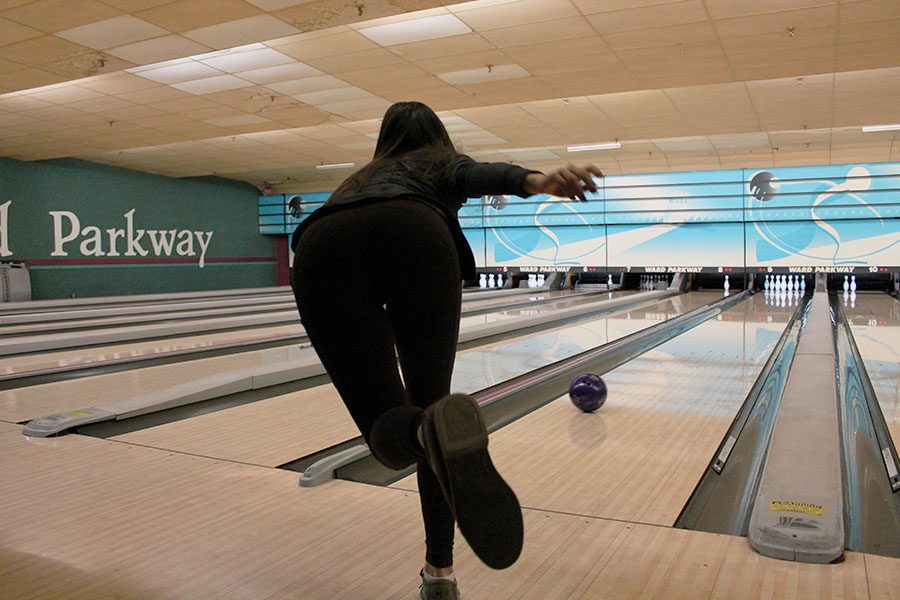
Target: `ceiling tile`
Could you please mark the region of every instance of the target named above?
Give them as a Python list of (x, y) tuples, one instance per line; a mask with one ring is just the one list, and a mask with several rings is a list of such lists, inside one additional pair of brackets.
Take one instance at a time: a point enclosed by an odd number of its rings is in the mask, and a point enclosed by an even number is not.
[(386, 49), (380, 48), (335, 56), (306, 59), (307, 63), (325, 72), (336, 73), (358, 70), (363, 66), (370, 67), (405, 64), (403, 59)]
[(346, 116), (352, 118), (369, 118), (383, 115), (385, 110), (389, 107), (391, 103), (383, 98), (372, 97), (344, 101), (320, 105), (317, 107), (321, 110), (331, 113)]
[(753, 32), (749, 35), (722, 38), (720, 42), (728, 55), (751, 55), (759, 53), (769, 54), (776, 52), (783, 54), (789, 52), (788, 56), (799, 48), (817, 46), (821, 48), (835, 39), (837, 34), (837, 26), (829, 26), (816, 28), (797, 28), (792, 36), (786, 30), (779, 30), (766, 33)]
[(6, 45), (36, 37), (41, 36), (42, 32), (37, 30), (4, 18), (0, 18), (0, 44)]
[(639, 48), (674, 45), (679, 45), (688, 42), (692, 42), (717, 39), (717, 34), (710, 22), (691, 23), (607, 34), (603, 36), (603, 40), (615, 51)]
[(451, 56), (459, 54), (467, 54), (494, 49), (492, 45), (479, 35), (474, 33), (462, 35), (392, 46), (389, 51), (397, 56), (410, 61), (416, 61)]
[(270, 123), (270, 120), (254, 115), (238, 115), (234, 116), (224, 117), (204, 120), (204, 122), (222, 127), (231, 127), (243, 125), (248, 125), (264, 123)]
[[(184, 36), (213, 48), (225, 48), (296, 34), (299, 30), (268, 14), (262, 14), (256, 16), (235, 20), (229, 22), (184, 32)], [(279, 51), (285, 52), (284, 48), (279, 48)]]
[(842, 24), (847, 23), (867, 21), (876, 21), (888, 18), (893, 18), (900, 17), (900, 4), (894, 0), (864, 0), (866, 1), (852, 2), (841, 1), (840, 20)]
[(306, 104), (320, 106), (320, 105), (362, 98), (370, 98), (374, 96), (370, 92), (354, 86), (347, 86), (334, 89), (311, 92), (293, 95), (292, 97)]
[(266, 84), (267, 87), (284, 94), (291, 95), (350, 86), (348, 82), (330, 75), (325, 75), (321, 76), (308, 77), (276, 83)]
[(483, 37), (498, 48), (502, 48), (521, 46), (553, 41), (561, 41), (594, 35), (595, 31), (585, 17), (568, 18), (488, 31), (482, 33)]
[(463, 54), (417, 61), (413, 64), (419, 68), (430, 73), (442, 73), (472, 69), (482, 68), (486, 70), (488, 65), (498, 65), (515, 63), (505, 54), (498, 49), (470, 54)]
[(304, 39), (275, 46), (277, 50), (302, 61), (314, 58), (339, 55), (380, 48), (375, 43), (354, 31), (341, 31), (341, 32), (327, 36)]
[(798, 29), (813, 29), (830, 26), (836, 26), (838, 10), (836, 5), (798, 10), (794, 10), (743, 17), (713, 20), (713, 24), (722, 38), (748, 36), (756, 33), (763, 34), (777, 32), (784, 32), (787, 36), (787, 29), (792, 26)]
[(312, 2), (317, 0), (246, 0), (250, 3), (265, 11), (273, 11), (308, 3)]
[(518, 64), (508, 64), (506, 65), (493, 65), (488, 68), (484, 67), (459, 71), (440, 73), (436, 74), (437, 77), (451, 85), (465, 85), (477, 83), (483, 83), (528, 77), (532, 75)]
[(79, 101), (68, 104), (69, 107), (91, 113), (101, 113), (110, 110), (114, 110), (133, 106), (132, 102), (113, 96), (105, 96), (100, 98)]
[[(27, 65), (41, 65), (53, 62), (71, 56), (90, 51), (87, 47), (64, 40), (52, 35), (47, 35), (34, 38), (0, 47), (0, 57)], [(60, 81), (59, 77), (55, 81)]]
[(171, 87), (162, 85), (158, 85), (152, 88), (138, 90), (117, 94), (117, 97), (121, 98), (133, 103), (142, 105), (153, 104), (160, 102), (176, 100), (180, 102), (185, 102), (193, 98), (193, 96)]
[(452, 14), (445, 14), (419, 18), (401, 22), (362, 28), (358, 32), (381, 46), (389, 46), (416, 42), (466, 34), (472, 31), (468, 25)]
[(142, 10), (170, 2), (173, 0), (102, 0), (104, 4), (112, 6), (127, 13), (132, 14)]
[(463, 21), (475, 30), (481, 32), (493, 29), (505, 28), (569, 17), (581, 16), (580, 12), (569, 0), (559, 0), (551, 3), (544, 0), (520, 0), (513, 3), (508, 3), (476, 9), (462, 11), (450, 9)]
[(599, 33), (603, 34), (652, 28), (656, 28), (687, 23), (708, 21), (708, 17), (701, 0), (687, 0), (679, 2), (646, 7), (635, 8), (593, 15), (589, 15), (587, 19)]
[(218, 76), (172, 84), (172, 87), (197, 95), (247, 87), (252, 85), (245, 80), (239, 78), (232, 75), (221, 75)]
[(156, 82), (139, 77), (129, 73), (117, 73), (94, 77), (78, 82), (81, 86), (108, 94), (116, 94), (154, 87), (158, 85)]
[(3, 17), (42, 31), (50, 33), (104, 20), (122, 15), (121, 11), (95, 0), (36, 0), (30, 3), (2, 12)]
[(108, 53), (121, 58), (140, 65), (146, 65), (158, 62), (197, 54), (208, 51), (208, 47), (178, 35), (171, 34), (160, 37), (108, 49)]
[(513, 47), (505, 48), (504, 53), (517, 62), (522, 63), (529, 60), (542, 61), (554, 59), (562, 59), (592, 54), (597, 54), (611, 51), (608, 45), (596, 34), (592, 34), (591, 36), (550, 42), (531, 44)]
[(28, 95), (34, 98), (56, 104), (65, 104), (93, 98), (105, 97), (102, 93), (86, 88), (75, 85), (65, 85), (58, 87), (54, 87), (41, 91), (36, 91)]
[(838, 4), (837, 0), (791, 0), (789, 6), (782, 0), (757, 0), (753, 2), (748, 2), (741, 0), (705, 0), (706, 7), (712, 19), (746, 16), (783, 11), (787, 8), (797, 9), (817, 7)]
[(165, 84), (173, 84), (208, 77), (217, 76), (222, 74), (222, 72), (207, 65), (198, 62), (190, 61), (157, 68), (142, 70), (136, 73), (138, 76)]
[(138, 12), (136, 16), (170, 31), (180, 33), (254, 16), (262, 13), (259, 9), (241, 0), (179, 0)]
[(65, 78), (39, 69), (31, 68), (27, 68), (8, 72), (3, 74), (3, 82), (6, 87), (13, 90), (23, 90), (60, 82)]
[(324, 75), (322, 71), (306, 64), (295, 62), (295, 63), (241, 72), (240, 77), (256, 83), (263, 84), (281, 82), (315, 76)]
[(571, 0), (584, 14), (589, 14), (605, 12), (611, 12), (642, 7), (659, 5), (669, 3), (675, 3), (683, 0)]
[(393, 82), (402, 83), (408, 79), (416, 79), (428, 74), (414, 65), (406, 63), (401, 64), (340, 73), (341, 78), (358, 86), (366, 87), (370, 84), (383, 85), (393, 85)]
[(206, 59), (202, 59), (200, 62), (229, 73), (260, 69), (282, 65), (295, 62), (294, 58), (288, 56), (270, 48), (263, 48)]
[(124, 15), (61, 31), (56, 34), (60, 37), (95, 49), (105, 49), (135, 42), (167, 34), (168, 31), (137, 18), (129, 15)]

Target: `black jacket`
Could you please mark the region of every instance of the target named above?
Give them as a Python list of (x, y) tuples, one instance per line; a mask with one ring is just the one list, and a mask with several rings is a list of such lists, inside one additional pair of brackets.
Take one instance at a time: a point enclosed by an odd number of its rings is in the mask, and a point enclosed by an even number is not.
[(476, 269), (474, 257), (455, 214), (468, 198), (492, 194), (513, 194), (524, 198), (529, 195), (523, 188), (525, 176), (536, 171), (530, 171), (515, 165), (503, 163), (479, 163), (465, 155), (458, 155), (450, 167), (434, 176), (414, 176), (402, 166), (396, 170), (377, 174), (359, 189), (332, 195), (326, 203), (298, 225), (292, 237), (291, 245), (295, 252), (303, 232), (314, 222), (332, 213), (350, 208), (354, 205), (398, 198), (408, 198), (424, 202), (437, 210), (444, 216), (455, 242), (463, 277), (467, 279), (475, 279)]

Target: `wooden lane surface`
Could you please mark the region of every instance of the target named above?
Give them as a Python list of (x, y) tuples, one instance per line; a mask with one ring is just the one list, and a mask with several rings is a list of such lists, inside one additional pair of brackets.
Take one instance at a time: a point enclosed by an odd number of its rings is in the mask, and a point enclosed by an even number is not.
[[(93, 600), (100, 598), (171, 600), (332, 600), (369, 599), (412, 600), (417, 597), (418, 576), (424, 549), (415, 493), (338, 481), (313, 489), (298, 488), (295, 473), (212, 460), (73, 435), (29, 441), (16, 427), (0, 424), (0, 470), (5, 478), (0, 490), (0, 578), (3, 598), (22, 600)], [(525, 599), (530, 600), (773, 600), (854, 599), (888, 600), (900, 586), (900, 560), (849, 553), (842, 564), (813, 565), (779, 561), (754, 554), (742, 538), (525, 509), (526, 543), (518, 564), (504, 571), (490, 570), (477, 561), (461, 538), (457, 540), (456, 567), (465, 600)]]
[[(180, 350), (199, 350), (224, 344), (265, 340), (275, 337), (289, 335), (301, 335), (304, 331), (301, 324), (291, 324), (176, 337), (154, 340), (147, 340), (78, 349), (38, 353), (0, 358), (0, 374), (24, 374), (73, 365), (90, 364), (100, 366), (105, 362), (119, 358), (140, 357), (150, 357)], [(486, 300), (466, 301), (465, 306), (498, 305), (518, 301), (516, 296), (490, 299), (488, 291)], [(563, 296), (570, 295), (559, 292), (551, 292)]]
[[(721, 314), (722, 320), (712, 319), (604, 375), (610, 393), (606, 405), (594, 414), (579, 413), (564, 396), (491, 435), (491, 455), (526, 507), (663, 525), (672, 524), (689, 496), (783, 330), (792, 309), (766, 306), (760, 294)], [(407, 478), (396, 484), (403, 489), (414, 489), (414, 478)]]
[[(245, 405), (117, 436), (118, 440), (182, 452), (268, 466), (278, 466), (359, 435), (333, 386), (329, 384)], [(453, 378), (454, 389), (470, 392), (480, 390), (610, 339), (650, 325), (666, 310), (675, 311), (676, 304), (683, 310), (712, 301), (711, 295), (691, 294), (688, 298), (667, 300), (659, 303), (659, 312), (648, 313), (635, 311), (633, 315), (618, 314), (465, 351), (458, 353)], [(584, 344), (586, 332), (595, 327), (599, 337)], [(608, 320), (616, 320), (616, 325), (606, 326)]]
[(30, 354), (0, 358), (0, 374), (22, 374), (74, 365), (87, 365), (103, 366), (104, 362), (122, 358), (152, 357), (182, 350), (202, 350), (229, 343), (264, 341), (274, 337), (290, 335), (302, 335), (304, 330), (300, 324), (227, 331), (218, 333), (117, 344), (71, 350)]
[[(19, 422), (49, 414), (93, 406), (99, 406), (127, 397), (154, 391), (161, 388), (236, 369), (288, 360), (300, 356), (297, 343), (281, 347), (246, 352), (217, 357), (202, 358), (176, 363), (148, 367), (52, 383), (0, 391), (0, 420)], [(45, 354), (33, 357), (14, 358), (0, 362), (0, 372), (26, 367), (64, 365), (68, 361), (89, 362), (105, 356), (126, 355), (130, 352), (153, 355), (157, 350), (180, 347), (170, 340), (84, 350), (82, 355), (76, 352)], [(180, 344), (185, 347), (201, 348), (210, 344), (243, 339), (254, 331), (257, 336), (275, 335), (289, 331), (296, 333), (303, 329), (300, 325), (183, 338)], [(533, 310), (553, 310), (553, 305), (542, 305)]]
[(282, 347), (186, 361), (69, 380), (0, 391), (0, 420), (19, 422), (51, 413), (106, 404), (200, 378), (248, 367), (271, 364), (304, 356), (313, 351), (308, 348), (300, 348), (297, 344)]
[(275, 467), (341, 443), (360, 435), (356, 427), (333, 385), (328, 384), (240, 406), (113, 437), (115, 440), (220, 459), (265, 466)]
[(471, 393), (545, 365), (551, 362), (618, 339), (688, 311), (721, 299), (721, 294), (704, 292), (693, 292), (663, 300), (652, 305), (630, 310), (624, 310), (601, 317), (558, 326), (541, 332), (540, 334), (486, 344), (470, 351), (457, 354), (451, 389)]
[(900, 447), (900, 302), (886, 294), (861, 293), (857, 295), (855, 307), (844, 306), (844, 309), (850, 321), (853, 335), (869, 377), (875, 390), (878, 401), (896, 447)]

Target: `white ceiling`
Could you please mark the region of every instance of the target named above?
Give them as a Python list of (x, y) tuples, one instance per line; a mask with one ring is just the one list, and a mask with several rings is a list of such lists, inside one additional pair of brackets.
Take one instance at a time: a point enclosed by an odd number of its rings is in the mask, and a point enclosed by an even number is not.
[[(11, 90), (0, 96), (0, 155), (28, 161), (68, 156), (173, 176), (219, 175), (293, 191), (332, 188), (349, 170), (317, 170), (316, 165), (335, 162), (363, 163), (371, 157), (381, 113), (394, 101), (417, 99), (438, 110), (459, 148), (483, 160), (511, 161), (543, 169), (568, 161), (594, 161), (611, 173), (900, 160), (900, 132), (862, 133), (862, 124), (900, 123), (900, 0), (480, 0), (476, 2), (358, 1), (353, 11), (345, 0), (292, 1), (288, 0), (0, 0), (0, 89)], [(621, 149), (567, 153), (566, 145), (621, 141)]]

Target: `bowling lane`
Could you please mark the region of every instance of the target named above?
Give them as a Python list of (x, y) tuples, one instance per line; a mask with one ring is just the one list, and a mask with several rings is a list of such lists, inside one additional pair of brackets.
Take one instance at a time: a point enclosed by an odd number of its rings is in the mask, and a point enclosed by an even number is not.
[[(67, 367), (85, 365), (99, 366), (124, 359), (147, 357), (156, 357), (169, 354), (189, 352), (193, 350), (209, 350), (224, 346), (277, 341), (282, 337), (303, 335), (304, 329), (298, 322), (260, 327), (230, 330), (212, 333), (125, 342), (94, 347), (79, 348), (3, 357), (0, 361), (0, 375), (32, 375)], [(476, 302), (491, 302), (498, 306), (520, 301), (513, 295)], [(464, 300), (463, 310), (467, 310), (474, 303)], [(547, 292), (542, 292), (537, 298), (546, 297)], [(492, 292), (484, 292), (486, 298)], [(560, 294), (561, 298), (571, 294)]]
[[(685, 503), (775, 345), (794, 309), (790, 307), (767, 306), (761, 293), (604, 375), (610, 393), (606, 405), (594, 414), (579, 413), (565, 395), (490, 436), (493, 460), (518, 495), (523, 506), (567, 513), (670, 526)], [(396, 485), (409, 489), (416, 485), (409, 477)]]
[[(332, 385), (324, 385), (316, 388), (287, 394), (249, 404), (118, 436), (118, 440), (177, 451), (266, 466), (276, 466), (344, 441), (357, 434)], [(718, 293), (694, 293), (665, 300), (641, 309), (612, 314), (589, 321), (571, 324), (526, 336), (458, 352), (451, 388), (459, 391), (474, 392), (649, 326), (722, 298)]]
[(170, 323), (190, 319), (223, 317), (250, 314), (259, 314), (296, 310), (294, 299), (278, 301), (267, 301), (263, 303), (246, 301), (223, 307), (184, 308), (168, 312), (152, 312), (145, 314), (118, 315), (89, 318), (72, 318), (21, 324), (9, 324), (0, 326), (0, 336), (8, 336), (44, 333), (54, 333), (74, 329), (85, 330), (103, 327), (130, 326), (137, 324), (145, 324)]
[(236, 289), (171, 293), (73, 298), (6, 303), (0, 305), (0, 316), (59, 311), (66, 312), (76, 309), (94, 309), (141, 306), (152, 306), (164, 304), (207, 301), (221, 299), (254, 298), (278, 296), (285, 294), (290, 295), (292, 290), (287, 286), (276, 287)]
[[(630, 290), (626, 291), (619, 291), (597, 295), (562, 297), (557, 301), (531, 306), (520, 306), (506, 310), (498, 310), (488, 313), (461, 317), (460, 327), (469, 327), (502, 321), (514, 318), (544, 314), (552, 310), (556, 310), (628, 296), (638, 293), (638, 290)], [(537, 299), (537, 295), (531, 297)]]
[(521, 297), (511, 296), (503, 296), (494, 298), (482, 299), (480, 295), (475, 297), (469, 296), (463, 296), (463, 306), (465, 310), (479, 310), (526, 301), (530, 298), (541, 300), (553, 298), (564, 298), (576, 296), (581, 296), (585, 297), (592, 296), (598, 300), (602, 298), (600, 294), (593, 290), (587, 292), (578, 290), (534, 290), (534, 293)]
[(458, 353), (452, 381), (452, 389), (469, 393), (478, 391), (587, 350), (616, 340), (671, 318), (721, 299), (721, 294), (714, 292), (693, 292), (689, 294), (675, 296), (650, 305), (630, 310), (619, 311), (602, 317), (563, 325), (529, 336), (483, 345), (466, 352)]
[(895, 447), (900, 447), (900, 302), (888, 295), (881, 293), (863, 292), (856, 295), (855, 306), (844, 304), (844, 310), (850, 323), (853, 335), (892, 437)]
[[(129, 397), (155, 391), (170, 386), (239, 369), (297, 359), (311, 351), (305, 343), (301, 349), (294, 343), (286, 346), (233, 354), (226, 356), (204, 358), (64, 381), (0, 391), (0, 419), (17, 422), (56, 412), (92, 406), (100, 406)], [(95, 362), (97, 356), (111, 357), (132, 355), (145, 356), (169, 351), (182, 345), (194, 348), (208, 348), (224, 341), (248, 341), (238, 331), (220, 335), (194, 336), (180, 340), (166, 340), (85, 350), (80, 353), (56, 353), (12, 358), (0, 361), (0, 372), (10, 372), (14, 369), (61, 366), (68, 360)], [(297, 324), (286, 327), (243, 331), (255, 334), (259, 340), (274, 337), (275, 331), (301, 333), (302, 326)], [(552, 303), (538, 306), (533, 309), (544, 315), (556, 307)]]

